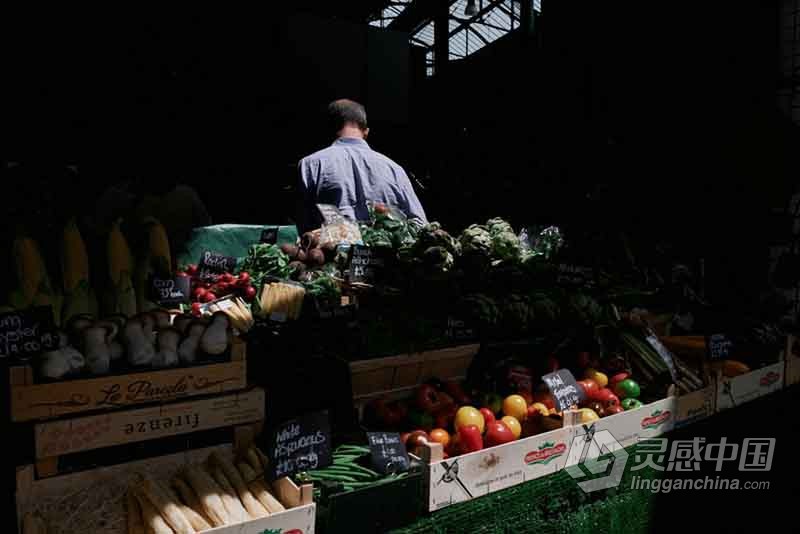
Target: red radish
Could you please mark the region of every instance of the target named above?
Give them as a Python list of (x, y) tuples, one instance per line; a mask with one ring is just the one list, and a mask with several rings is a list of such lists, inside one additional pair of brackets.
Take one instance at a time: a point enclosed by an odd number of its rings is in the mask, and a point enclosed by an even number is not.
[(234, 278), (232, 274), (228, 273), (225, 273), (220, 276), (219, 281), (226, 283), (230, 283), (234, 281)]
[(193, 315), (197, 316), (201, 315), (201, 304), (198, 302), (194, 302), (193, 304), (192, 302), (191, 310)]
[(203, 287), (198, 287), (194, 289), (193, 294), (194, 298), (200, 301), (207, 292), (207, 290)]
[(195, 264), (191, 264), (186, 267), (186, 272), (190, 275), (196, 275), (198, 270), (198, 266)]
[(215, 293), (216, 292), (220, 294), (226, 294), (229, 290), (231, 284), (225, 282), (221, 282), (216, 285)]
[(201, 298), (201, 301), (206, 303), (209, 302), (213, 301), (217, 299), (216, 295), (212, 292), (207, 290)]
[(239, 273), (238, 277), (238, 281), (241, 285), (242, 284), (246, 285), (250, 283), (250, 276), (248, 272), (244, 271), (243, 271)]
[(248, 302), (252, 300), (256, 297), (256, 293), (257, 293), (255, 288), (251, 286), (248, 286), (244, 291), (244, 297)]
[(176, 277), (187, 277), (189, 276), (186, 272), (182, 271), (177, 271), (176, 273)]

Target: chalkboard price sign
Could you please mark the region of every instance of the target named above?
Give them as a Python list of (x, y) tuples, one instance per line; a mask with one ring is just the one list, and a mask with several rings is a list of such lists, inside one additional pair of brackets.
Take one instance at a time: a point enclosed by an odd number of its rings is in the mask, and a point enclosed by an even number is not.
[(409, 469), (409, 460), (405, 446), (401, 440), (400, 434), (396, 433), (382, 432), (368, 432), (367, 436), (371, 453), (371, 457), (373, 466), (377, 471), (383, 474), (387, 474), (404, 472)]
[(590, 287), (594, 285), (595, 281), (595, 273), (593, 268), (588, 266), (560, 263), (557, 268), (557, 284), (564, 286), (571, 286)]
[(237, 264), (237, 258), (233, 257), (229, 257), (210, 251), (204, 251), (198, 264), (198, 277), (204, 280), (216, 280), (219, 274), (228, 273), (233, 273)]
[(458, 341), (470, 341), (476, 339), (476, 332), (466, 324), (464, 320), (458, 319), (448, 315), (447, 321), (446, 336), (449, 340)]
[(348, 270), (350, 281), (372, 284), (381, 280), (382, 274), (386, 265), (386, 253), (385, 249), (369, 247), (361, 245), (354, 245), (350, 247), (350, 265)]
[(569, 370), (561, 369), (543, 376), (542, 379), (550, 391), (553, 397), (556, 410), (561, 411), (569, 409), (571, 406), (580, 404), (584, 400), (585, 396), (583, 389), (577, 383), (574, 377)]
[(326, 467), (332, 463), (330, 424), (327, 411), (321, 411), (299, 417), (288, 421), (280, 425), (272, 432), (269, 443), (270, 467), (271, 480), (292, 475), (298, 472)]
[(720, 360), (729, 359), (733, 348), (733, 342), (724, 334), (718, 333), (716, 334), (712, 334), (707, 337), (707, 345), (708, 355), (710, 360)]
[(278, 237), (278, 228), (267, 228), (262, 231), (260, 239), (260, 244), (268, 244), (273, 245), (277, 243)]
[(48, 306), (42, 306), (6, 313), (0, 314), (0, 357), (12, 356), (22, 359), (26, 359), (44, 351), (55, 350), (59, 345), (59, 338), (54, 323), (52, 308)]
[(152, 300), (163, 307), (170, 307), (190, 302), (191, 280), (189, 276), (180, 276), (168, 279), (164, 279), (153, 276), (150, 280), (149, 286)]

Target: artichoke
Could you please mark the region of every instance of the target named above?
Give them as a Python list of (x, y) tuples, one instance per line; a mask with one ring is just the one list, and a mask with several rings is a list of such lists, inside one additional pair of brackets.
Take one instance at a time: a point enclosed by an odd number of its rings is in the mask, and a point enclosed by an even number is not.
[(527, 298), (516, 294), (510, 294), (503, 303), (502, 312), (504, 327), (511, 332), (520, 332), (525, 331), (533, 320), (533, 314)]
[(508, 232), (504, 231), (492, 234), (492, 253), (495, 258), (508, 262), (513, 262), (519, 260), (521, 253), (521, 246), (518, 238), (512, 231)]
[(364, 227), (362, 230), (362, 238), (365, 244), (370, 247), (387, 247), (391, 248), (393, 245), (393, 236), (388, 230), (371, 227)]
[(473, 224), (463, 231), (459, 239), (463, 254), (477, 254), (489, 256), (492, 250), (492, 239), (490, 234), (486, 227), (479, 225)]
[(514, 233), (513, 229), (510, 224), (506, 221), (500, 218), (494, 218), (487, 221), (486, 226), (488, 230), (492, 236), (499, 233)]
[(433, 246), (428, 248), (423, 252), (422, 257), (423, 263), (434, 270), (443, 273), (450, 271), (454, 264), (454, 257), (444, 246)]
[(458, 308), (464, 315), (465, 318), (472, 324), (483, 327), (493, 327), (498, 323), (500, 316), (500, 311), (495, 301), (489, 297), (480, 293), (476, 293), (464, 297), (460, 302)]
[(460, 256), (461, 248), (459, 242), (455, 239), (441, 227), (440, 223), (436, 222), (432, 222), (424, 226), (420, 229), (416, 244), (417, 253), (425, 253), (430, 247), (442, 247), (454, 257)]

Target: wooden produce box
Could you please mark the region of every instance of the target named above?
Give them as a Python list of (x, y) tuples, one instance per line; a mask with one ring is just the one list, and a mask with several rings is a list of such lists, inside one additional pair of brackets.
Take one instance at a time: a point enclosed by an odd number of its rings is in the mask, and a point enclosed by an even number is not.
[(798, 340), (797, 336), (793, 335), (789, 335), (787, 338), (787, 345), (785, 351), (785, 385), (788, 386), (800, 383), (800, 344), (796, 344)]
[(429, 512), (437, 510), (511, 487), (527, 481), (554, 473), (564, 468), (571, 442), (575, 433), (575, 427), (566, 427), (445, 460), (441, 445), (435, 444), (426, 447), (423, 460), (429, 464), (426, 471), (427, 504)]
[(675, 428), (681, 428), (697, 421), (702, 420), (714, 414), (716, 409), (716, 384), (712, 382), (711, 384), (699, 390), (680, 396), (676, 397)]
[(366, 402), (372, 398), (389, 393), (395, 393), (410, 390), (433, 376), (445, 380), (460, 380), (464, 378), (468, 369), (480, 346), (478, 343), (459, 346), (411, 354), (350, 362), (350, 367), (353, 397), (357, 404)]
[[(158, 480), (168, 480), (187, 464), (204, 462), (211, 452), (233, 456), (233, 445), (221, 445), (213, 447), (188, 450), (182, 453), (163, 456), (70, 474), (41, 479), (36, 478), (33, 465), (25, 466), (17, 469), (16, 502), (20, 533), (23, 519), (27, 513), (34, 513), (44, 520), (50, 534), (90, 533), (95, 534), (127, 534), (126, 492), (143, 472)], [(288, 509), (264, 518), (203, 531), (221, 534), (261, 534), (274, 531), (283, 533), (314, 534), (316, 507), (312, 500), (312, 485), (296, 486), (289, 478), (282, 478), (273, 485), (277, 497)]]
[(161, 402), (182, 398), (241, 390), (247, 387), (246, 344), (237, 338), (232, 345), (230, 361), (226, 362), (156, 370), (151, 370), (121, 375), (113, 375), (35, 384), (33, 368), (29, 366), (16, 366), (9, 369), (11, 396), (11, 419), (16, 422), (44, 419), (85, 412), (117, 409), (137, 404)]
[(263, 422), (265, 415), (265, 391), (259, 387), (249, 390), (219, 396), (182, 401), (156, 406), (144, 407), (34, 424), (34, 435), (37, 464), (37, 474), (41, 477), (56, 474), (59, 456), (103, 448), (220, 428), (259, 424)]
[(716, 411), (722, 411), (756, 399), (783, 388), (786, 365), (786, 361), (780, 361), (774, 364), (734, 377), (717, 376)]

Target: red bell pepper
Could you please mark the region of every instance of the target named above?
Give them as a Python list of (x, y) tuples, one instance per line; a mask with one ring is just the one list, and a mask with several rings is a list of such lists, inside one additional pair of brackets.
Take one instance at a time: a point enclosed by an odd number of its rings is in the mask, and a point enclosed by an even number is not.
[(475, 425), (462, 426), (458, 431), (460, 448), (463, 454), (474, 452), (483, 449), (483, 440), (479, 428)]

